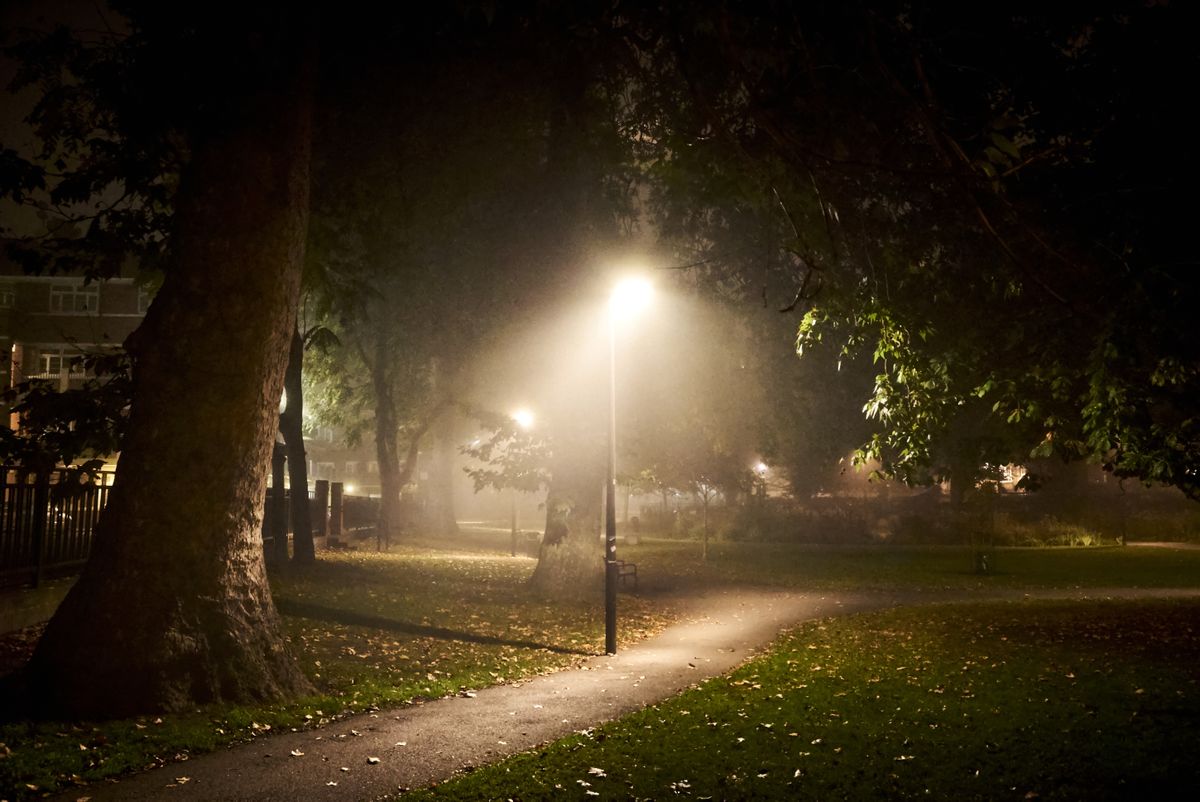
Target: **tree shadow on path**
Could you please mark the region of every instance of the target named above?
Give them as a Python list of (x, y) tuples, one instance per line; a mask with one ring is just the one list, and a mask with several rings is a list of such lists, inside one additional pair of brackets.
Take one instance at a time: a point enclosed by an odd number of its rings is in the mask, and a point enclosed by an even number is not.
[(291, 599), (276, 599), (276, 606), (280, 614), (346, 625), (360, 626), (421, 636), (479, 644), (509, 646), (518, 648), (544, 650), (558, 654), (592, 656), (594, 652), (529, 641), (511, 639), (434, 626), (422, 625)]

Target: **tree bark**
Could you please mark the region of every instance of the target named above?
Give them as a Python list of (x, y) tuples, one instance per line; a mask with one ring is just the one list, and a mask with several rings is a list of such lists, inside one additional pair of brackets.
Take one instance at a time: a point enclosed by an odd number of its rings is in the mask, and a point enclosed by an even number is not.
[(429, 466), (426, 503), (426, 523), (429, 533), (440, 535), (455, 535), (458, 531), (454, 497), (455, 476), (458, 460), (456, 430), (457, 416), (452, 412), (439, 416), (434, 425), (434, 457)]
[(284, 383), (286, 395), (286, 406), (280, 416), (279, 428), (286, 444), (287, 464), (290, 492), (290, 517), (293, 534), (293, 561), (302, 564), (309, 564), (315, 561), (315, 547), (313, 538), (311, 510), (308, 497), (307, 457), (303, 437), (303, 366), (304, 342), (298, 327), (293, 328)]
[(115, 485), (98, 527), (92, 559), (50, 623), (31, 662), (30, 676), (47, 703), (42, 710), (78, 717), (188, 710), (205, 703), (257, 703), (310, 691), (310, 685), (288, 653), (265, 575), (260, 532), (269, 460), (278, 423), (278, 407), (297, 307), (307, 219), (311, 101), (303, 32), (261, 34), (237, 33), (237, 45), (255, 56), (259, 72), (241, 75), (236, 86), (221, 86), (221, 109), (208, 130), (194, 140), (191, 161), (177, 196), (172, 265), (143, 325), (127, 343), (135, 360), (135, 398)]
[(583, 448), (577, 443), (567, 451), (572, 453), (572, 464), (564, 465), (562, 461), (556, 466), (546, 502), (547, 518), (537, 565), (529, 584), (538, 593), (549, 598), (593, 598), (601, 589), (604, 577), (603, 546), (600, 536), (602, 491), (604, 484), (603, 459), (598, 453), (593, 465), (578, 461)]

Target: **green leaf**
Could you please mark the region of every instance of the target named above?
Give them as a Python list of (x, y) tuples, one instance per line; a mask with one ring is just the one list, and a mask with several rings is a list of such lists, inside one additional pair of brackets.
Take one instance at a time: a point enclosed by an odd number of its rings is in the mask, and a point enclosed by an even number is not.
[(990, 139), (998, 149), (1014, 159), (1020, 159), (1021, 155), (1018, 147), (1013, 142), (1003, 135), (997, 132), (990, 133)]

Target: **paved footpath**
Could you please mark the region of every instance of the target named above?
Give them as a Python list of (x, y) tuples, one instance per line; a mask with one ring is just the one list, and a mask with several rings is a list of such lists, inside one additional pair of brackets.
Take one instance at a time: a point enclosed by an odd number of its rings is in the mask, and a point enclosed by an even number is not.
[[(805, 620), (923, 602), (966, 600), (972, 594), (810, 594), (751, 589), (714, 594), (696, 601), (682, 621), (619, 654), (589, 658), (580, 667), (459, 696), (348, 718), (315, 730), (279, 734), (109, 783), (94, 784), (58, 796), (64, 800), (368, 800), (441, 781), (463, 768), (487, 764), (666, 699), (706, 678), (727, 672), (770, 643), (784, 629)], [(1036, 594), (1045, 597), (1153, 595), (1192, 595), (1196, 593), (1093, 590)], [(1023, 598), (1029, 594), (987, 594), (989, 598)]]

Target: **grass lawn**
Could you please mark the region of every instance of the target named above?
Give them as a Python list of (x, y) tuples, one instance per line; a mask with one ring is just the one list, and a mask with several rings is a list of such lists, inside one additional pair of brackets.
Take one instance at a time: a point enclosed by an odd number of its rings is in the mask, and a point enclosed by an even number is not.
[(974, 571), (974, 552), (966, 548), (935, 546), (847, 546), (712, 542), (708, 563), (700, 562), (700, 544), (686, 541), (644, 540), (639, 544), (619, 548), (620, 558), (637, 562), (648, 581), (665, 587), (691, 590), (719, 584), (763, 584), (811, 590), (923, 590), (1017, 588), (1022, 589), (1124, 587), (1157, 588), (1200, 587), (1200, 549), (1162, 549), (1137, 547), (1049, 548), (1001, 548), (992, 553), (992, 572), (982, 576)]
[[(501, 543), (470, 542), (470, 551), (430, 542), (394, 548), (391, 553), (324, 553), (316, 566), (277, 572), (272, 584), (296, 657), (322, 694), (285, 705), (250, 708), (211, 707), (186, 714), (95, 723), (0, 721), (0, 799), (30, 798), (53, 789), (159, 765), (285, 729), (316, 726), (351, 713), (452, 694), (560, 668), (600, 651), (604, 639), (600, 598), (588, 603), (547, 603), (530, 595), (523, 584), (535, 565), (533, 560), (507, 557), (507, 535)], [(819, 547), (715, 543), (708, 564), (700, 563), (698, 543), (655, 541), (621, 548), (621, 557), (638, 563), (643, 593), (622, 595), (620, 632), (623, 647), (668, 623), (674, 614), (668, 591), (692, 593), (723, 584), (769, 584), (809, 590), (1114, 586), (1193, 587), (1200, 585), (1200, 552), (1141, 549), (1047, 549), (998, 552), (994, 575), (974, 575), (969, 551), (940, 548)], [(29, 631), (0, 638), (0, 667), (30, 652), (37, 634)], [(1109, 656), (1118, 669), (1127, 658), (1120, 650)], [(929, 641), (927, 657), (933, 660), (939, 642)]]
[[(345, 715), (525, 678), (577, 662), (603, 649), (603, 608), (591, 603), (546, 603), (526, 591), (525, 581), (536, 563), (528, 559), (400, 547), (387, 554), (325, 552), (316, 565), (277, 572), (271, 583), (293, 651), (322, 694), (285, 705), (244, 708), (214, 707), (187, 714), (102, 722), (0, 722), (0, 800), (31, 798), (45, 791), (162, 764), (280, 730), (320, 725)], [(623, 646), (661, 628), (670, 618), (670, 608), (648, 598), (621, 597)], [(0, 639), (0, 650), (31, 652), (37, 633), (28, 631)]]
[(1200, 728), (1200, 601), (981, 603), (905, 609), (805, 624), (783, 639), (772, 652), (662, 704), (410, 796), (419, 799), (583, 798), (1088, 800), (1200, 799), (1200, 769), (1193, 752)]

